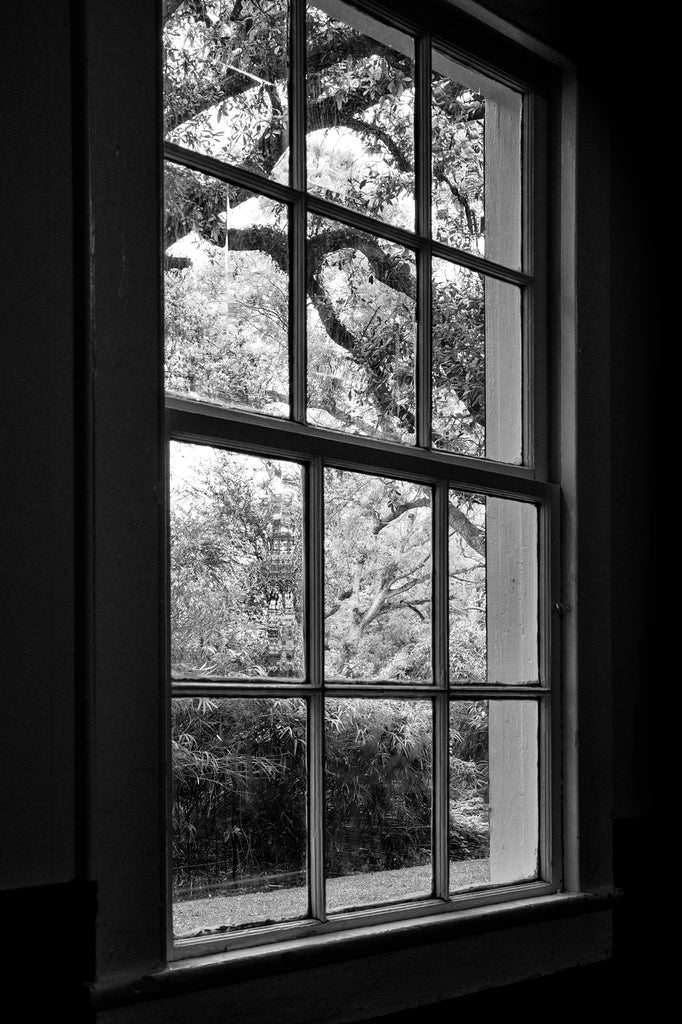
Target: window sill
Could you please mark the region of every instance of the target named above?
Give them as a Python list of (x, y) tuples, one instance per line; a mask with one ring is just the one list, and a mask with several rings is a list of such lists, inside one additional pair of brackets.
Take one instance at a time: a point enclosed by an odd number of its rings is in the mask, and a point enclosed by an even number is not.
[(611, 911), (618, 897), (614, 894), (573, 893), (534, 897), (482, 907), (279, 942), (267, 946), (187, 959), (140, 977), (116, 978), (90, 986), (90, 1001), (101, 1024), (130, 1024), (179, 1021), (190, 1024), (195, 1020), (208, 1024), (229, 1006), (231, 1024), (251, 1024), (264, 1019), (277, 1019), (279, 1024), (302, 1024), (307, 1020), (331, 1024), (361, 1020), (377, 1015), (435, 1002), (480, 990), (609, 958), (611, 951)]

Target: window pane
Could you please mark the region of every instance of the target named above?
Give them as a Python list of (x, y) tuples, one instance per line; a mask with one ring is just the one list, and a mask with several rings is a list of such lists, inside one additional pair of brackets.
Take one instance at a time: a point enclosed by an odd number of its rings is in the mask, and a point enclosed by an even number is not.
[(415, 444), (416, 261), (414, 251), (324, 218), (309, 218), (307, 331), (308, 335), (308, 420), (312, 424), (408, 444)]
[(450, 620), (450, 682), (483, 681), (489, 684), (518, 685), (538, 684), (539, 678), (538, 647), (538, 524), (536, 507), (529, 503), (450, 491), (449, 540)]
[(306, 703), (299, 699), (231, 699), (185, 698), (172, 701), (173, 834), (172, 839), (174, 934), (178, 937), (306, 916), (308, 906), (306, 879)]
[(539, 680), (538, 649), (538, 533), (537, 510), (534, 505), (489, 496), (486, 500), (486, 562), (487, 586), (488, 682), (492, 684), (537, 684)]
[(450, 490), (449, 495), (449, 667), (451, 684), (459, 682), (487, 682), (486, 656), (487, 652), (486, 607), (486, 526), (485, 496)]
[(242, 0), (238, 3), (226, 3), (222, 0), (205, 0), (200, 4), (182, 3), (163, 5), (175, 11), (164, 17), (164, 126), (166, 139), (194, 151), (221, 159), (282, 182), (288, 182), (288, 116), (287, 77), (288, 73), (287, 26), (288, 5), (286, 0)]
[(432, 435), (434, 448), (516, 464), (522, 461), (522, 368), (521, 295), (518, 287), (480, 274), (442, 259), (434, 259), (432, 291), (433, 360), (432, 365)]
[(432, 750), (431, 703), (425, 700), (342, 699), (327, 700), (325, 712), (326, 738), (326, 846), (327, 904), (330, 911), (355, 906), (389, 903), (432, 894), (431, 857), (431, 770)]
[(517, 269), (521, 261), (521, 130), (522, 96), (518, 93), (434, 50), (432, 81), (432, 211), (434, 237), (440, 241)]
[(385, 680), (404, 682), (431, 680), (431, 490), (409, 482), (328, 468), (325, 472), (325, 672), (328, 679)]
[(536, 878), (538, 870), (538, 708), (534, 701), (452, 701), (450, 711), (449, 771), (449, 827), (450, 891), (454, 892), (480, 886), (509, 884)]
[(336, 0), (321, 0), (307, 9), (307, 170), (309, 191), (391, 223), (412, 229), (414, 225), (414, 43), (412, 38)]
[(171, 668), (175, 678), (230, 677), (272, 677), (301, 678), (304, 670), (303, 643), (302, 467), (294, 463), (246, 455), (202, 446), (173, 442), (171, 446)]
[(169, 163), (165, 175), (166, 246), (164, 264), (166, 383), (167, 393), (231, 408), (249, 409), (284, 417), (289, 414), (288, 295), (288, 213), (285, 205)]

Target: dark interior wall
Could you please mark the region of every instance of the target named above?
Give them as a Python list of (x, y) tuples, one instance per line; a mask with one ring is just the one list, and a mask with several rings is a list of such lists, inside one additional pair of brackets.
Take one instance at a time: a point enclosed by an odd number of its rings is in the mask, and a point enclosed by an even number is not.
[[(0, 130), (6, 154), (0, 165), (4, 205), (0, 281), (0, 374), (3, 453), (1, 481), (3, 605), (0, 668), (3, 685), (1, 728), (3, 853), (0, 890), (68, 883), (74, 876), (74, 691), (75, 655), (73, 574), (74, 552), (73, 465), (81, 441), (74, 433), (73, 290), (71, 6), (68, 0), (11, 0), (3, 5), (4, 54), (0, 66)], [(612, 606), (614, 685), (613, 739), (615, 755), (614, 814), (620, 821), (643, 822), (658, 809), (656, 765), (643, 756), (640, 730), (646, 714), (645, 684), (654, 660), (653, 507), (647, 498), (653, 437), (651, 400), (659, 322), (656, 275), (651, 269), (652, 255), (660, 251), (662, 202), (658, 177), (633, 152), (633, 125), (652, 125), (651, 146), (661, 146), (645, 84), (658, 73), (651, 60), (654, 25), (598, 22), (586, 3), (486, 0), (486, 7), (577, 59), (590, 86), (591, 118), (609, 134), (610, 160), (590, 172), (610, 175), (603, 247), (594, 253), (595, 269), (610, 276), (610, 337), (603, 340), (612, 357), (609, 395), (611, 459), (610, 473), (613, 568)], [(623, 70), (625, 55), (640, 54), (636, 89)]]
[(2, 576), (0, 626), (1, 729), (2, 847), (1, 887), (10, 888), (67, 881), (73, 877), (73, 721), (74, 685), (73, 552), (73, 297), (70, 22), (68, 2), (26, 4), (13, 0), (2, 7), (4, 49), (0, 63), (0, 136), (3, 148), (0, 176), (3, 212), (0, 251), (0, 407), (2, 447), (0, 540)]

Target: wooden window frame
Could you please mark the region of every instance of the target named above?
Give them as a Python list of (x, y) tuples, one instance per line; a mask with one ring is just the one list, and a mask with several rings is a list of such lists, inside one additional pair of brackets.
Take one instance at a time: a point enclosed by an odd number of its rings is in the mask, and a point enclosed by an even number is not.
[[(556, 893), (560, 885), (561, 865), (555, 824), (558, 819), (558, 789), (552, 782), (552, 751), (560, 731), (557, 675), (552, 662), (552, 607), (558, 600), (559, 489), (544, 474), (546, 425), (542, 420), (543, 380), (536, 370), (536, 352), (546, 344), (538, 310), (545, 300), (535, 274), (537, 248), (544, 239), (544, 211), (537, 208), (533, 184), (544, 179), (543, 107), (528, 85), (454, 49), (448, 41), (374, 3), (355, 0), (355, 7), (410, 35), (416, 43), (415, 178), (416, 231), (403, 230), (306, 192), (305, 0), (290, 0), (290, 184), (286, 185), (168, 142), (164, 146), (165, 160), (287, 205), (289, 212), (290, 262), (290, 417), (287, 421), (172, 395), (166, 398), (168, 439), (297, 460), (305, 465), (307, 648), (305, 680), (297, 683), (248, 679), (171, 679), (170, 701), (179, 697), (294, 696), (306, 699), (308, 714), (308, 850), (309, 920), (173, 939), (171, 890), (172, 864), (168, 865), (167, 913), (168, 959), (175, 960), (393, 921)], [(381, 681), (325, 682), (323, 659), (322, 481), (325, 465), (411, 480), (433, 488), (433, 681), (420, 685)], [(326, 915), (323, 834), (324, 806), (324, 696), (431, 698), (433, 720), (433, 895), (427, 899)], [(329, 430), (306, 424), (306, 228), (311, 213), (404, 246), (415, 252), (417, 272), (417, 435), (414, 447)], [(448, 619), (447, 488), (534, 503), (538, 512), (539, 683), (533, 686), (448, 683)], [(449, 701), (456, 699), (533, 701), (538, 707), (539, 859), (536, 880), (450, 895), (447, 850), (447, 746)], [(518, 287), (522, 298), (523, 361), (521, 417), (523, 464), (442, 452), (431, 449), (431, 265), (436, 257)], [(521, 95), (523, 163), (521, 181), (520, 270), (436, 241), (431, 232), (431, 47), (476, 72), (514, 89)], [(172, 787), (169, 775), (167, 818), (172, 819)]]
[[(554, 863), (563, 855), (563, 874), (558, 893), (374, 925), (168, 964), (165, 859), (168, 727), (165, 486), (167, 437), (162, 392), (160, 269), (162, 147), (159, 139), (161, 2), (74, 0), (75, 221), (77, 429), (81, 442), (75, 471), (80, 507), (76, 545), (78, 592), (76, 878), (98, 894), (89, 1000), (102, 1024), (135, 1024), (155, 1020), (205, 1020), (229, 1007), (233, 1021), (278, 1015), (282, 1024), (298, 1024), (313, 1005), (330, 1020), (361, 1019), (609, 957), (612, 891), (610, 832), (610, 704), (602, 689), (610, 667), (608, 645), (601, 644), (600, 617), (608, 607), (609, 563), (597, 568), (588, 557), (600, 537), (598, 479), (588, 443), (595, 419), (604, 428), (602, 385), (608, 386), (608, 360), (603, 363), (604, 289), (599, 275), (577, 275), (580, 262), (603, 238), (609, 223), (594, 198), (601, 184), (595, 169), (606, 164), (598, 115), (571, 62), (471, 0), (423, 5), (431, 25), (446, 23), (466, 50), (485, 54), (495, 66), (509, 66), (547, 97), (548, 180), (533, 181), (538, 201), (549, 210), (548, 264), (536, 264), (536, 318), (548, 327), (548, 341), (531, 354), (537, 380), (549, 386), (536, 388), (526, 430), (535, 432), (536, 466), (513, 468), (514, 495), (535, 489), (538, 479), (561, 484), (561, 537), (552, 536), (552, 564), (561, 564), (562, 586), (551, 623), (553, 671), (562, 678), (552, 716), (563, 715), (551, 749)], [(453, 456), (456, 480), (475, 488), (472, 464)], [(399, 472), (411, 451), (384, 448), (384, 457)], [(578, 362), (577, 312), (599, 312), (582, 321), (583, 355)], [(505, 494), (510, 469), (497, 465), (493, 483)], [(354, 437), (358, 458), (366, 460), (368, 444)], [(365, 986), (363, 1007), (353, 1009), (353, 993)], [(241, 428), (255, 438), (247, 418)]]

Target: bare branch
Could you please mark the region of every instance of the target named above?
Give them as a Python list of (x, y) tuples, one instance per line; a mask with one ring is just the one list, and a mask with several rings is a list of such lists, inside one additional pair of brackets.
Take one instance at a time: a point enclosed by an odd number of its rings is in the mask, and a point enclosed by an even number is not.
[(380, 517), (376, 513), (372, 533), (377, 536), (384, 528), (404, 514), (406, 511), (417, 508), (430, 506), (430, 500), (425, 497), (404, 502), (394, 508), (387, 515)]
[(449, 503), (449, 524), (455, 532), (459, 534), (474, 551), (485, 558), (485, 532), (474, 524), (455, 504)]

